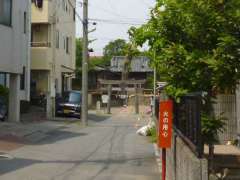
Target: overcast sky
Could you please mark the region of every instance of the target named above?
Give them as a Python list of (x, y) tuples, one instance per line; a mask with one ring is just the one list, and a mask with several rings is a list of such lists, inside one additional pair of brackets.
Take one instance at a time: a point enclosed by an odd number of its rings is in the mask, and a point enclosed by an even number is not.
[[(96, 56), (102, 55), (103, 49), (110, 41), (120, 38), (127, 40), (128, 36), (127, 32), (130, 27), (134, 25), (134, 26), (138, 26), (146, 21), (149, 17), (149, 13), (150, 9), (154, 6), (155, 0), (89, 0), (89, 17), (91, 23), (91, 19), (96, 19), (97, 24), (95, 32), (89, 34), (89, 39), (98, 39), (89, 45), (89, 46), (94, 49), (94, 53), (91, 53), (91, 55), (98, 55)], [(82, 26), (78, 19), (77, 24), (77, 37), (82, 37)], [(82, 9), (81, 4), (82, 0), (77, 0), (77, 10), (78, 14), (82, 17)], [(90, 24), (89, 27), (89, 31), (95, 27)]]

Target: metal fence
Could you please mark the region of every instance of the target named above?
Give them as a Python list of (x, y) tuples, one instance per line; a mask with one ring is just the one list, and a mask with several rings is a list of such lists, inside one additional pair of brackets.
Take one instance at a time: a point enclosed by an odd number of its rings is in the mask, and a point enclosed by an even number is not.
[(229, 141), (234, 141), (237, 137), (237, 114), (236, 99), (236, 95), (230, 94), (219, 94), (214, 101), (216, 103), (213, 103), (213, 112), (216, 117), (220, 116), (222, 114), (223, 117), (227, 118), (227, 120), (225, 122), (224, 132), (219, 132), (218, 135), (218, 139), (220, 144), (225, 144)]
[(183, 97), (182, 96), (180, 103), (174, 102), (174, 129), (178, 134), (192, 150), (199, 158), (202, 157), (203, 153), (203, 143), (201, 131), (201, 96), (199, 95), (187, 95)]

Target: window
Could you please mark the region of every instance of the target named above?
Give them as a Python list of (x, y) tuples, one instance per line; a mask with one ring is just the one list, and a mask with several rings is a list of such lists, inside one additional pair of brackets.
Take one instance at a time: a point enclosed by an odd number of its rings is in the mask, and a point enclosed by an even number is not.
[(66, 53), (69, 54), (69, 37), (66, 37)]
[(0, 73), (0, 85), (6, 86), (6, 74), (4, 73)]
[(66, 44), (65, 37), (63, 37), (63, 45), (65, 51)]
[(26, 34), (27, 28), (27, 14), (28, 13), (24, 12), (24, 34)]
[(24, 65), (23, 69), (23, 73), (21, 74), (20, 83), (20, 89), (23, 90), (25, 89), (25, 70), (26, 72), (25, 67)]
[(75, 21), (76, 16), (75, 18), (76, 15), (76, 11), (75, 13), (76, 9), (74, 7), (73, 12), (73, 20)]
[(57, 30), (56, 35), (56, 48), (59, 48), (59, 30)]
[(12, 14), (12, 0), (1, 0), (0, 3), (0, 24), (6, 25), (7, 26), (11, 26), (12, 20), (11, 22)]

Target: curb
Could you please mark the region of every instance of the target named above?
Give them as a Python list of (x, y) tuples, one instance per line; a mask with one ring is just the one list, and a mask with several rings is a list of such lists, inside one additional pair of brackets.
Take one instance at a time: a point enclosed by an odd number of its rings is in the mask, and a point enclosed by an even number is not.
[(162, 163), (161, 159), (161, 157), (159, 151), (159, 150), (156, 143), (153, 144), (153, 145), (156, 158), (157, 165), (160, 173), (162, 173), (162, 166), (161, 161)]

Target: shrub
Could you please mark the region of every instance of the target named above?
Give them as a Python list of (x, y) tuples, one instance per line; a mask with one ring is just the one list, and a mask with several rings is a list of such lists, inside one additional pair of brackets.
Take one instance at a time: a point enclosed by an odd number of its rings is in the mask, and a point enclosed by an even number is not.
[(149, 133), (148, 133), (150, 137), (150, 141), (153, 143), (156, 143), (157, 141), (157, 133), (155, 125), (154, 127), (152, 127), (149, 131)]
[(2, 85), (0, 85), (0, 96), (3, 97), (6, 102), (8, 102), (9, 89), (6, 87)]

